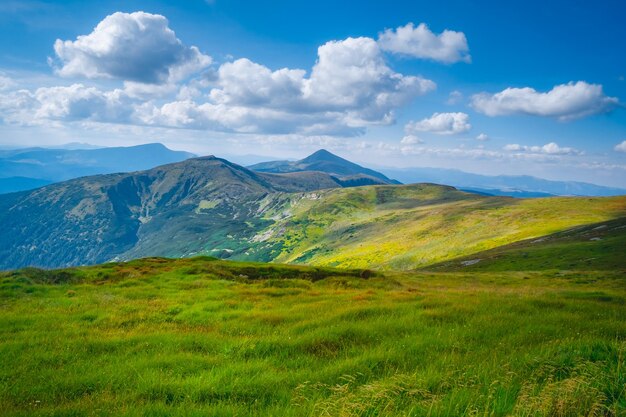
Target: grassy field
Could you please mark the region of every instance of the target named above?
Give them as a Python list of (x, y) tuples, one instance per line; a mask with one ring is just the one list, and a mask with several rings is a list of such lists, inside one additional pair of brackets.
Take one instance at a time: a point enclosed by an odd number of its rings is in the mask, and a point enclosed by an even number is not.
[(0, 415), (241, 416), (615, 416), (626, 415), (626, 276), (623, 269), (596, 271), (381, 272), (235, 263), (203, 258), (177, 260), (151, 259), (58, 271), (24, 270), (0, 274)]
[(270, 211), (266, 215), (278, 217), (289, 207), (286, 215), (268, 228), (266, 243), (277, 245), (281, 250), (269, 259), (276, 262), (389, 270), (411, 270), (469, 255), (527, 239), (537, 238), (566, 230), (578, 226), (607, 221), (626, 216), (626, 197), (597, 198), (561, 197), (538, 199), (517, 199), (506, 197), (487, 197), (462, 192), (450, 187), (428, 184), (415, 184), (403, 186), (378, 186), (325, 190), (309, 194), (308, 198), (293, 198), (291, 205), (279, 204), (281, 213)]

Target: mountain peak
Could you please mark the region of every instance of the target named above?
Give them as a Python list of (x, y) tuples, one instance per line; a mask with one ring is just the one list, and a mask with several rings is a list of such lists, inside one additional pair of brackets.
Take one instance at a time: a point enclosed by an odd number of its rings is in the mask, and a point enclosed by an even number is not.
[(348, 162), (344, 159), (330, 152), (325, 149), (320, 149), (312, 154), (305, 158), (300, 161), (302, 163), (307, 163), (323, 161), (337, 161)]
[(320, 149), (318, 150), (309, 156), (337, 156), (325, 149)]
[(378, 172), (361, 166), (334, 154), (324, 149), (320, 149), (302, 160), (296, 161), (272, 161), (253, 165), (248, 168), (259, 172), (278, 173), (312, 171), (318, 171), (327, 173), (332, 175), (338, 177), (340, 181), (348, 181), (343, 186), (348, 183), (356, 185), (389, 184), (399, 183)]

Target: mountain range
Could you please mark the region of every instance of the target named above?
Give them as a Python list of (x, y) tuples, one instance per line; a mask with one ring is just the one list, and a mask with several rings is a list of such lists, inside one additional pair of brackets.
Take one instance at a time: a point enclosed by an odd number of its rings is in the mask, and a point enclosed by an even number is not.
[(96, 148), (81, 144), (77, 150), (74, 145), (67, 148), (29, 148), (0, 150), (0, 194), (36, 188), (51, 183), (89, 175), (145, 170), (156, 166), (174, 162), (178, 162), (196, 156), (192, 153), (171, 150), (159, 143), (152, 143), (139, 146)]
[(556, 181), (543, 179), (526, 175), (518, 176), (490, 176), (471, 173), (453, 169), (431, 168), (406, 168), (402, 169), (380, 168), (382, 172), (405, 183), (428, 182), (451, 185), (467, 191), (488, 195), (495, 195), (525, 198), (532, 197), (565, 196), (613, 196), (626, 194), (626, 189), (602, 186), (583, 182), (567, 181)]
[[(488, 176), (451, 169), (431, 168), (381, 168), (377, 171), (354, 163), (322, 149), (303, 159), (295, 161), (280, 160), (256, 163), (247, 167), (257, 172), (278, 173), (317, 171), (328, 173), (345, 186), (411, 183), (425, 182), (451, 185), (465, 191), (486, 195), (510, 196), (523, 198), (562, 195), (606, 196), (626, 194), (625, 189), (571, 181), (554, 181), (528, 176)], [(171, 150), (158, 143), (126, 147), (116, 147), (104, 148), (82, 143), (73, 143), (50, 148), (0, 149), (0, 194), (32, 189), (56, 182), (91, 175), (145, 170), (157, 166), (180, 161), (196, 156), (192, 153)], [(234, 157), (240, 164), (252, 160), (262, 160), (262, 157)]]
[[(90, 176), (52, 184), (33, 190), (0, 195), (0, 270), (26, 266), (55, 267), (89, 264), (151, 256), (185, 257), (203, 254), (228, 259), (266, 261), (349, 267), (412, 269), (465, 256), (522, 240), (551, 234), (576, 226), (606, 221), (626, 216), (626, 197), (525, 199), (485, 196), (460, 191), (452, 187), (432, 184), (354, 186), (353, 178), (379, 178), (370, 174), (350, 172), (344, 177), (319, 171), (272, 173), (257, 172), (222, 159), (211, 156), (190, 159), (142, 171)], [(326, 155), (323, 151), (312, 158), (318, 165)]]

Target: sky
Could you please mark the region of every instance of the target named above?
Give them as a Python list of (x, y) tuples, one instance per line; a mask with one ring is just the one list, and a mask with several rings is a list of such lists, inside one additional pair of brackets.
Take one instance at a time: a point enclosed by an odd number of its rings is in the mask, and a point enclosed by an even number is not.
[(0, 0), (0, 147), (55, 146), (72, 142), (119, 147), (159, 141), (174, 149), (228, 157), (236, 162), (280, 158), (301, 158), (321, 147), (372, 167), (441, 167), (491, 175), (529, 175), (558, 180), (575, 180), (626, 188), (626, 4), (622, 1), (438, 1), (276, 1), (194, 0), (178, 1)]

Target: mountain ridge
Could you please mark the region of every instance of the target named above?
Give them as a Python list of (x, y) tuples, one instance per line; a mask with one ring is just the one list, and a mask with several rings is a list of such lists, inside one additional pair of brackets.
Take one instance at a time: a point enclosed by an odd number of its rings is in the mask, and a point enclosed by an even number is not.
[[(258, 208), (258, 204), (267, 193), (300, 192), (340, 186), (331, 176), (310, 172), (281, 175), (255, 172), (214, 156), (207, 156), (161, 166), (144, 171), (88, 176), (53, 184), (31, 191), (24, 191), (0, 196), (0, 230), (3, 237), (0, 241), (0, 268), (29, 265), (50, 266), (105, 262), (115, 258), (136, 245), (146, 244), (141, 239), (146, 236), (145, 228), (159, 234), (161, 227), (170, 230), (176, 225), (173, 235), (200, 227), (225, 239), (229, 229), (246, 231), (245, 222)], [(219, 217), (202, 216), (202, 209), (219, 207)]]
[(318, 171), (330, 174), (346, 184), (361, 185), (390, 184), (400, 184), (400, 182), (391, 179), (381, 173), (354, 163), (336, 155), (324, 149), (320, 149), (312, 154), (300, 160), (294, 161), (281, 160), (264, 162), (248, 166), (248, 168), (259, 172), (278, 173), (313, 171)]
[(445, 183), (462, 189), (503, 196), (522, 197), (571, 196), (609, 196), (626, 195), (626, 189), (576, 181), (565, 181), (549, 180), (528, 175), (500, 175), (492, 176), (465, 172), (457, 169), (433, 168), (379, 168), (381, 172), (398, 179), (404, 183), (425, 182)]
[[(35, 188), (43, 182), (57, 182), (92, 175), (138, 171), (169, 163), (182, 161), (196, 155), (187, 152), (171, 150), (160, 143), (150, 143), (127, 147), (110, 147), (85, 149), (45, 148), (28, 148), (4, 150), (0, 150), (0, 178), (4, 184), (4, 189), (13, 192)], [(18, 178), (29, 178), (31, 181), (23, 181)]]
[(152, 256), (187, 257), (202, 254), (228, 259), (381, 269), (412, 269), (532, 237), (557, 232), (568, 227), (609, 220), (626, 214), (626, 197), (595, 198), (516, 199), (505, 197), (490, 197), (462, 192), (450, 186), (431, 184), (349, 186), (333, 175), (317, 171), (294, 172), (281, 174), (257, 172), (214, 156), (206, 156), (160, 166), (142, 171), (89, 176), (49, 185), (36, 190), (0, 195), (0, 269), (28, 266), (55, 267), (90, 264)]

